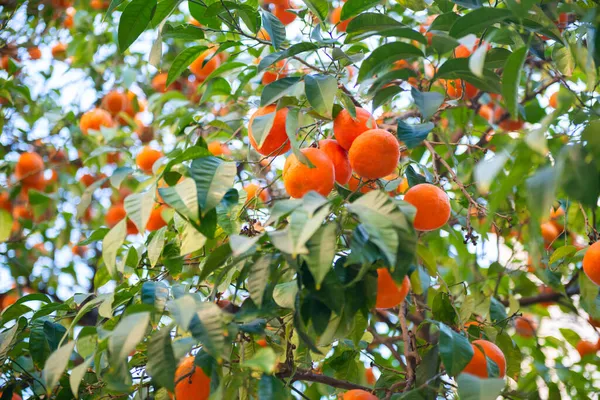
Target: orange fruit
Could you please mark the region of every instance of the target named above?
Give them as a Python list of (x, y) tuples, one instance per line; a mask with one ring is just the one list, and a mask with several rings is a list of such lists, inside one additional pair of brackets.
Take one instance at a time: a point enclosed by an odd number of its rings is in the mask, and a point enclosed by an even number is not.
[(373, 129), (365, 132), (358, 136), (354, 141), (348, 153), (349, 162), (352, 168), (357, 175), (363, 178), (370, 179), (377, 179), (389, 175), (395, 171), (399, 161), (400, 155), (399, 143), (395, 136), (383, 129)]
[(29, 208), (27, 206), (23, 205), (15, 205), (13, 209), (13, 218), (17, 220), (21, 219), (26, 220), (32, 220), (33, 218), (33, 214)]
[(500, 128), (507, 131), (517, 131), (523, 128), (524, 124), (524, 121), (520, 119), (514, 120), (508, 118), (499, 123)]
[(468, 58), (471, 54), (472, 53), (470, 49), (464, 45), (460, 44), (462, 45), (460, 45), (454, 49), (454, 57), (457, 58)]
[[(540, 286), (539, 293), (542, 294), (550, 294), (554, 293), (554, 291), (551, 287), (545, 286), (541, 287)], [(544, 307), (546, 307), (546, 308), (551, 305), (554, 304), (554, 301), (548, 301), (546, 302), (540, 302), (539, 304)]]
[(490, 123), (493, 123), (498, 120), (503, 116), (504, 112), (503, 108), (498, 107), (494, 107), (487, 105), (482, 105), (479, 110), (478, 114), (485, 119)]
[(208, 143), (208, 150), (215, 156), (225, 155), (229, 155), (232, 153), (231, 152), (228, 146), (218, 141), (215, 141)]
[(392, 308), (398, 305), (404, 301), (411, 287), (409, 277), (405, 275), (402, 284), (398, 285), (393, 279), (387, 268), (378, 268), (377, 273), (378, 277), (377, 281), (378, 285), (377, 287), (376, 308), (381, 309)]
[(265, 41), (269, 41), (271, 40), (270, 36), (266, 30), (267, 29), (261, 28), (256, 36), (260, 39)]
[(596, 285), (600, 286), (600, 242), (596, 242), (589, 246), (584, 256), (583, 261), (583, 269), (585, 273), (591, 281), (593, 281)]
[(529, 316), (524, 316), (515, 318), (515, 329), (517, 334), (522, 337), (529, 338), (535, 336), (536, 328), (537, 330), (537, 325), (533, 319)]
[(80, 120), (80, 128), (83, 134), (86, 135), (88, 134), (90, 129), (93, 130), (100, 130), (102, 126), (109, 128), (115, 125), (112, 117), (108, 111), (99, 108), (95, 108), (83, 114)]
[(365, 109), (357, 107), (356, 110), (356, 119), (354, 119), (346, 109), (340, 111), (334, 120), (333, 125), (333, 130), (335, 137), (338, 142), (344, 149), (349, 150), (352, 144), (357, 137), (368, 130), (377, 129), (377, 125), (372, 115)]
[[(389, 194), (392, 196), (399, 194), (403, 194), (407, 191), (409, 187), (408, 185), (408, 181), (406, 178), (402, 178), (401, 182), (399, 184), (395, 190), (389, 191)], [(383, 178), (384, 180), (389, 181), (393, 181), (399, 178), (399, 174), (393, 173)], [(387, 187), (386, 190), (388, 190), (392, 187)]]
[(282, 61), (277, 62), (275, 66), (268, 70), (264, 72), (261, 83), (264, 85), (267, 85), (277, 80), (287, 76), (287, 72), (285, 69), (286, 64), (284, 60), (280, 60)]
[(483, 378), (488, 378), (487, 362), (486, 357), (495, 362), (498, 367), (500, 379), (504, 377), (506, 372), (506, 360), (502, 351), (493, 343), (483, 339), (479, 339), (472, 342), (472, 345), (474, 353), (473, 357), (467, 366), (463, 369), (462, 373), (468, 373)]
[(580, 340), (576, 345), (576, 349), (580, 356), (582, 358), (587, 355), (596, 353), (598, 351), (598, 347), (596, 343), (593, 343), (588, 341)]
[(365, 378), (367, 382), (369, 385), (373, 385), (375, 384), (377, 379), (376, 378), (372, 368), (366, 368), (365, 371)]
[(266, 339), (258, 339), (255, 343), (261, 347), (267, 347), (267, 343)]
[(331, 13), (330, 18), (332, 24), (336, 25), (336, 30), (339, 32), (346, 32), (347, 27), (352, 18), (341, 21), (341, 17), (342, 7), (338, 7), (333, 9)]
[(56, 59), (60, 60), (64, 60), (66, 58), (67, 52), (67, 45), (63, 43), (59, 43), (54, 46), (53, 46), (51, 50), (52, 56)]
[(17, 292), (13, 290), (13, 291), (7, 293), (3, 295), (0, 301), (0, 310), (3, 310), (15, 303), (19, 298), (18, 294)]
[[(259, 108), (251, 117), (248, 126), (248, 137), (251, 145), (259, 154), (267, 156), (274, 156), (283, 154), (289, 150), (291, 146), (286, 131), (286, 121), (288, 110), (286, 107), (276, 111), (276, 105), (269, 105)], [(257, 143), (254, 138), (252, 130), (253, 123), (256, 117), (257, 117), (266, 115), (275, 112), (275, 117), (271, 128), (263, 142), (262, 147), (259, 148)]]
[(335, 181), (344, 186), (350, 179), (352, 175), (352, 171), (348, 157), (347, 151), (340, 146), (336, 140), (330, 139), (319, 140), (319, 149), (325, 153), (333, 163), (335, 172)]
[(10, 212), (12, 211), (12, 202), (10, 199), (10, 195), (8, 191), (4, 191), (0, 192), (0, 209), (3, 209)]
[(28, 49), (28, 53), (31, 60), (37, 60), (41, 58), (42, 56), (41, 50), (36, 46), (34, 46), (29, 48)]
[(549, 103), (550, 107), (555, 108), (555, 109), (558, 108), (558, 92), (554, 92), (550, 97), (549, 99)]
[[(105, 217), (105, 221), (107, 225), (111, 228), (113, 227), (124, 218), (126, 218), (126, 211), (122, 204), (116, 204), (110, 207)], [(137, 234), (138, 230), (134, 223), (131, 220), (127, 219), (126, 224), (127, 230), (127, 234)]]
[(243, 187), (243, 190), (247, 193), (247, 197), (246, 204), (254, 201), (257, 197), (264, 203), (268, 202), (269, 196), (267, 190), (262, 188), (255, 183), (251, 183)]
[[(22, 397), (16, 393), (13, 392), (13, 394), (11, 398), (11, 400), (22, 400)], [(0, 397), (2, 396), (3, 392), (0, 392)], [(2, 309), (1, 307), (0, 309)]]
[(588, 320), (591, 325), (596, 328), (600, 328), (600, 319), (595, 319), (589, 316), (588, 315)]
[(26, 152), (21, 154), (15, 168), (15, 177), (24, 187), (39, 187), (41, 182), (43, 182), (44, 163), (42, 158), (37, 152)]
[(549, 246), (557, 239), (561, 232), (558, 229), (555, 225), (550, 222), (545, 222), (540, 225), (541, 232), (544, 242), (547, 246)]
[(115, 116), (121, 112), (127, 110), (129, 103), (129, 99), (127, 95), (121, 91), (113, 90), (105, 95), (102, 101), (102, 107), (110, 113), (111, 115)]
[(448, 222), (451, 212), (451, 208), (449, 199), (446, 193), (441, 189), (433, 185), (426, 183), (412, 186), (406, 193), (403, 200), (413, 205), (416, 209), (416, 214), (414, 220), (414, 228), (421, 231), (428, 231), (438, 229)]
[(175, 387), (175, 398), (178, 400), (207, 400), (210, 395), (210, 379), (199, 366), (194, 365), (195, 356), (188, 356), (180, 363), (176, 370), (175, 377), (176, 386)]
[(110, 1), (98, 0), (91, 0), (90, 3), (91, 8), (97, 10), (103, 10), (108, 8), (110, 4)]
[(146, 145), (138, 154), (136, 158), (136, 163), (139, 168), (144, 172), (148, 174), (152, 174), (152, 170), (154, 163), (164, 155), (161, 151), (152, 148)]
[(445, 85), (447, 94), (449, 98), (454, 99), (458, 99), (462, 97), (463, 91), (463, 87), (462, 80), (458, 79), (454, 79), (456, 80), (449, 80), (445, 81)]
[(287, 10), (294, 7), (288, 3), (288, 5), (281, 6), (277, 5), (274, 8), (272, 12), (274, 16), (278, 18), (282, 23), (284, 25), (288, 25), (292, 23), (298, 16), (294, 13)]
[(361, 184), (360, 178), (353, 174), (352, 174), (349, 180), (348, 185), (349, 189), (353, 192), (356, 192), (360, 185), (360, 193), (367, 193), (373, 190), (377, 190), (379, 185), (374, 181), (368, 181), (363, 179)]
[(176, 81), (172, 83), (168, 88), (166, 84), (168, 76), (168, 73), (159, 73), (152, 78), (151, 84), (152, 88), (156, 91), (162, 93), (169, 91), (177, 91), (181, 89), (181, 84)]
[[(204, 52), (194, 61), (193, 61), (189, 67), (190, 71), (196, 76), (197, 80), (201, 82), (205, 80), (213, 71), (219, 67), (221, 63), (221, 59), (217, 56), (213, 56), (216, 51), (215, 49), (209, 49)], [(205, 62), (208, 58), (209, 60)]]
[(346, 392), (342, 395), (342, 400), (378, 400), (378, 398), (374, 395), (373, 394), (368, 392), (361, 389), (353, 389)]
[[(478, 89), (473, 85), (467, 82), (464, 82), (464, 89), (465, 97), (470, 100), (474, 98), (479, 92), (479, 89)], [(446, 124), (447, 126), (447, 121)]]
[(153, 208), (146, 226), (147, 231), (155, 231), (167, 225), (162, 216), (162, 211), (168, 207), (164, 205), (158, 205), (157, 207)]
[(88, 187), (94, 183), (97, 179), (97, 178), (90, 174), (86, 174), (82, 175), (79, 181), (81, 183), (86, 187)]
[(315, 191), (323, 196), (327, 196), (332, 190), (334, 185), (335, 175), (334, 165), (327, 155), (321, 150), (314, 148), (306, 148), (301, 150), (314, 166), (313, 168), (303, 164), (292, 153), (286, 160), (282, 174), (285, 188), (288, 194), (294, 198), (300, 198), (310, 191)]
[(87, 246), (81, 246), (76, 245), (72, 246), (72, 254), (75, 255), (82, 257), (84, 256), (86, 251), (87, 251)]

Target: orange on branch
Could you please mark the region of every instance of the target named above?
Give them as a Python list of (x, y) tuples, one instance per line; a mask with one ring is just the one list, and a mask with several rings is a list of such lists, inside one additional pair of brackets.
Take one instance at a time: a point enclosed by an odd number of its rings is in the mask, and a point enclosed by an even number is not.
[(344, 186), (349, 181), (352, 174), (352, 169), (348, 157), (347, 151), (339, 145), (337, 141), (332, 139), (319, 140), (319, 149), (325, 153), (333, 163), (335, 172), (335, 181)]
[(383, 129), (373, 129), (365, 132), (358, 136), (354, 141), (348, 153), (349, 162), (353, 170), (358, 176), (368, 179), (375, 179), (382, 178), (392, 173), (396, 170), (400, 157), (400, 150), (398, 141), (395, 136)]
[(259, 39), (266, 41), (270, 41), (271, 39), (271, 38), (268, 32), (263, 28), (261, 28), (258, 33), (257, 36)]
[(267, 347), (268, 344), (267, 343), (266, 339), (258, 339), (256, 342), (257, 345), (261, 347)]
[(555, 109), (558, 108), (558, 92), (554, 92), (550, 97), (549, 99), (549, 103), (550, 107), (555, 108)]
[(3, 209), (10, 212), (12, 211), (12, 202), (10, 198), (10, 195), (8, 191), (4, 191), (0, 192), (0, 209)]
[(129, 100), (128, 96), (124, 93), (117, 90), (113, 90), (105, 95), (102, 101), (102, 107), (106, 110), (113, 116), (115, 116), (121, 112), (126, 110), (128, 106)]
[(346, 392), (342, 395), (342, 400), (378, 400), (377, 396), (376, 396), (371, 393), (364, 390), (358, 389), (353, 389)]
[(455, 59), (456, 58), (467, 58), (471, 55), (472, 51), (466, 46), (461, 44), (453, 50)]
[(162, 93), (169, 91), (177, 91), (181, 89), (181, 84), (177, 80), (167, 87), (166, 84), (168, 76), (168, 73), (159, 73), (152, 78), (151, 84), (152, 88), (156, 91)]
[(267, 190), (262, 188), (258, 185), (254, 183), (249, 184), (244, 186), (243, 189), (246, 192), (247, 196), (246, 204), (253, 202), (258, 198), (264, 203), (268, 202), (269, 196)]
[(361, 178), (357, 177), (356, 175), (352, 174), (349, 180), (348, 185), (349, 189), (353, 192), (355, 192), (360, 188), (360, 193), (367, 193), (373, 190), (377, 190), (379, 185), (374, 181), (368, 181), (363, 179), (361, 183)]
[(536, 328), (537, 330), (537, 325), (531, 316), (525, 316), (525, 315), (516, 318), (514, 322), (515, 326), (516, 333), (520, 336), (528, 338), (535, 336)]
[(597, 285), (600, 286), (600, 242), (596, 242), (589, 246), (584, 256), (583, 261), (583, 269), (588, 278)]
[(39, 187), (41, 182), (43, 182), (44, 163), (42, 158), (37, 152), (26, 152), (21, 154), (15, 168), (15, 178), (25, 187)]
[(411, 287), (409, 277), (405, 276), (401, 284), (397, 284), (393, 279), (388, 269), (386, 268), (378, 268), (377, 271), (378, 278), (377, 279), (377, 294), (375, 307), (379, 309), (393, 308), (404, 301)]
[(276, 5), (272, 11), (273, 15), (279, 19), (283, 25), (288, 25), (292, 23), (298, 16), (293, 12), (287, 11), (294, 8), (288, 1), (288, 4), (282, 6)]
[(546, 246), (551, 246), (554, 241), (559, 237), (561, 232), (559, 230), (553, 223), (549, 222), (545, 222), (540, 225), (541, 233), (543, 239)]
[[(105, 221), (108, 227), (112, 228), (113, 227), (124, 218), (126, 218), (127, 213), (125, 209), (122, 204), (115, 204), (109, 209), (105, 217)], [(126, 224), (127, 234), (137, 234), (138, 230), (134, 223), (129, 219), (127, 219)]]
[(155, 231), (167, 225), (162, 216), (162, 212), (168, 207), (164, 205), (159, 205), (152, 209), (146, 227), (147, 231)]
[(332, 24), (336, 25), (336, 30), (339, 32), (346, 32), (347, 27), (350, 22), (352, 18), (341, 21), (341, 19), (342, 7), (340, 6), (341, 7), (334, 8), (331, 13), (330, 18)]
[(231, 155), (231, 151), (227, 145), (218, 141), (213, 141), (209, 143), (208, 144), (208, 148), (209, 152), (215, 156), (227, 155)]
[(479, 339), (472, 342), (472, 345), (474, 353), (473, 357), (467, 366), (463, 369), (462, 373), (468, 373), (483, 378), (488, 378), (488, 366), (486, 357), (494, 361), (498, 368), (500, 378), (504, 377), (506, 373), (506, 360), (504, 355), (498, 346), (493, 343), (483, 339)]
[(35, 46), (28, 48), (28, 53), (31, 60), (37, 60), (41, 58), (42, 57), (42, 53), (39, 47)]
[[(251, 145), (259, 154), (267, 156), (274, 156), (283, 154), (288, 151), (291, 147), (286, 131), (286, 121), (288, 110), (286, 107), (276, 111), (276, 107), (274, 104), (259, 108), (251, 117), (248, 126), (248, 137)], [(265, 138), (261, 147), (259, 147), (254, 137), (252, 127), (256, 118), (267, 115), (273, 113), (275, 113), (274, 121), (271, 127)]]
[(595, 354), (598, 350), (598, 348), (597, 343), (593, 343), (588, 341), (580, 340), (576, 345), (576, 349), (580, 356), (582, 358), (590, 354)]
[(372, 368), (366, 368), (365, 371), (365, 378), (367, 382), (369, 385), (373, 385), (375, 384), (377, 380), (374, 373)]
[(144, 172), (148, 174), (152, 174), (153, 165), (155, 164), (157, 160), (161, 158), (164, 154), (160, 151), (147, 146), (146, 145), (138, 154), (136, 158), (136, 165)]
[(221, 58), (217, 56), (214, 56), (216, 49), (212, 48), (205, 51), (195, 60), (190, 64), (189, 69), (196, 77), (200, 82), (204, 81), (211, 73), (221, 65)]
[(175, 381), (177, 383), (175, 387), (175, 400), (207, 400), (210, 395), (210, 384), (211, 380), (199, 366), (195, 365), (195, 356), (188, 356), (178, 366), (175, 373)]
[(82, 132), (85, 135), (89, 134), (89, 130), (100, 130), (102, 126), (109, 128), (115, 125), (114, 121), (110, 113), (105, 110), (99, 108), (95, 108), (83, 114), (80, 120), (80, 124), (79, 125)]
[(421, 231), (428, 231), (438, 229), (448, 222), (451, 214), (451, 208), (449, 199), (446, 193), (441, 189), (436, 186), (426, 183), (412, 186), (406, 193), (404, 197), (405, 201), (413, 205), (416, 209), (416, 214), (414, 220), (414, 228)]
[(334, 120), (333, 125), (333, 131), (336, 139), (341, 147), (347, 150), (350, 150), (351, 145), (357, 137), (368, 130), (377, 129), (377, 125), (372, 115), (365, 109), (358, 107), (356, 109), (356, 118), (352, 117), (348, 110), (344, 109), (340, 111)]
[(51, 51), (53, 58), (60, 60), (64, 60), (66, 58), (67, 52), (67, 45), (63, 43), (59, 43), (52, 47)]
[(285, 188), (288, 194), (294, 198), (301, 198), (310, 191), (315, 191), (323, 196), (327, 196), (332, 190), (334, 185), (335, 175), (334, 165), (327, 155), (321, 150), (314, 148), (305, 148), (300, 151), (308, 158), (313, 165), (313, 168), (301, 163), (293, 153), (286, 160), (283, 170), (283, 179)]

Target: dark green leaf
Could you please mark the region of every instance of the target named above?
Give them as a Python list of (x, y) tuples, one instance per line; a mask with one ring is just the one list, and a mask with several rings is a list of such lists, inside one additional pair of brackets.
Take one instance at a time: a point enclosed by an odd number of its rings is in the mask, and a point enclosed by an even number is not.
[(189, 65), (199, 57), (208, 47), (206, 46), (193, 46), (182, 51), (175, 59), (170, 69), (169, 68), (168, 76), (166, 84), (168, 86), (180, 77), (183, 72), (187, 69)]
[(328, 0), (303, 0), (309, 10), (311, 10), (313, 14), (317, 16), (321, 22), (326, 22), (329, 12)]
[(361, 41), (371, 36), (398, 37), (414, 40), (427, 45), (427, 39), (420, 33), (400, 23), (393, 18), (384, 14), (376, 13), (363, 13), (352, 19), (348, 25), (346, 31), (348, 35), (345, 42)]
[(411, 93), (414, 100), (422, 115), (423, 119), (430, 119), (437, 111), (440, 106), (444, 101), (445, 97), (441, 93), (437, 92), (421, 92), (414, 88), (411, 88)]
[(398, 139), (406, 145), (409, 149), (413, 148), (417, 146), (424, 140), (425, 140), (429, 132), (431, 132), (435, 126), (432, 122), (428, 122), (423, 124), (410, 125), (403, 121), (399, 119), (398, 121), (397, 134)]
[(374, 50), (368, 58), (364, 60), (359, 70), (358, 81), (373, 77), (373, 76), (390, 68), (395, 61), (415, 57), (422, 57), (423, 53), (417, 48), (411, 45), (401, 42), (394, 42), (383, 45)]
[(457, 376), (466, 366), (470, 362), (474, 355), (474, 350), (467, 338), (455, 332), (446, 325), (442, 323), (437, 323), (440, 331), (439, 348), (440, 355), (447, 372), (451, 376)]
[(504, 67), (502, 78), (502, 93), (506, 106), (507, 111), (510, 113), (512, 119), (518, 119), (518, 107), (519, 103), (518, 98), (518, 90), (525, 61), (528, 51), (528, 47), (522, 47), (512, 53), (508, 58)]
[(481, 31), (496, 23), (504, 20), (512, 16), (512, 12), (506, 9), (486, 7), (482, 7), (467, 13), (456, 21), (452, 26), (449, 33), (451, 37), (460, 38), (472, 33), (476, 33)]
[[(297, 84), (301, 81), (302, 77), (286, 77), (277, 80), (267, 85), (263, 90), (261, 96), (261, 106), (265, 106), (271, 104), (275, 102), (281, 98), (290, 95), (295, 89)], [(255, 131), (253, 127), (252, 131), (254, 136)], [(256, 135), (254, 140), (257, 140)], [(258, 119), (257, 117), (255, 121)]]
[(333, 76), (323, 75), (308, 75), (304, 77), (305, 85), (305, 90), (307, 99), (310, 104), (317, 113), (326, 117), (331, 118), (333, 104), (337, 90), (337, 80)]
[(272, 44), (275, 49), (279, 49), (286, 38), (286, 34), (285, 27), (277, 17), (271, 13), (261, 9), (262, 23), (265, 29), (268, 33), (271, 40)]
[(341, 15), (341, 22), (357, 15), (363, 11), (367, 10), (380, 2), (380, 0), (347, 0), (343, 5)]
[(162, 34), (163, 38), (174, 39), (199, 40), (204, 38), (204, 33), (202, 29), (195, 26), (189, 24), (176, 26), (173, 26), (169, 24), (165, 24), (163, 28)]
[(174, 354), (171, 341), (171, 331), (173, 326), (169, 325), (155, 332), (151, 337), (148, 346), (148, 361), (146, 368), (149, 376), (159, 385), (166, 388), (173, 393), (174, 389), (174, 383), (177, 364)]
[(118, 39), (119, 49), (122, 53), (129, 48), (131, 44), (135, 41), (146, 28), (151, 20), (157, 5), (156, 0), (132, 0), (132, 2), (127, 5), (120, 18), (118, 30)]

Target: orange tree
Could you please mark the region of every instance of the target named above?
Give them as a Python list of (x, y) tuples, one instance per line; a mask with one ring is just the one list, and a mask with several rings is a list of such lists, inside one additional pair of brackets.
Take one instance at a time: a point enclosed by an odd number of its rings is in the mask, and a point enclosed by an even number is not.
[(597, 391), (600, 262), (596, 210), (600, 192), (598, 78), (598, 11), (587, 2), (423, 0), (268, 0), (4, 0), (0, 2), (0, 152), (0, 398), (175, 399), (428, 399), (458, 396), (462, 399), (587, 398)]

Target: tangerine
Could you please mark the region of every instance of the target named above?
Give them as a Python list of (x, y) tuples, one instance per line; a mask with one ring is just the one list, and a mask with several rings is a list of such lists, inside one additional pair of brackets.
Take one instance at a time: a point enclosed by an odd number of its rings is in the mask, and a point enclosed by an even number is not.
[(449, 199), (446, 193), (441, 189), (433, 185), (427, 183), (423, 183), (411, 187), (406, 193), (403, 200), (413, 205), (416, 209), (416, 214), (414, 220), (414, 228), (421, 231), (429, 231), (437, 229), (441, 227), (448, 222), (451, 214), (451, 208)]
[(378, 398), (374, 395), (373, 394), (361, 389), (353, 389), (344, 393), (342, 397), (342, 400), (378, 400)]
[(356, 110), (356, 118), (353, 118), (350, 114), (348, 110), (344, 109), (340, 111), (334, 120), (333, 125), (333, 130), (335, 137), (338, 142), (344, 149), (349, 150), (352, 144), (357, 137), (366, 131), (373, 129), (377, 129), (377, 125), (371, 114), (363, 108), (357, 107)]
[(146, 228), (149, 231), (155, 231), (167, 225), (162, 216), (162, 212), (168, 207), (164, 205), (159, 205), (152, 209), (150, 216), (147, 223)]
[(536, 328), (537, 330), (537, 325), (533, 319), (529, 316), (522, 316), (515, 319), (515, 329), (517, 334), (522, 337), (529, 338), (535, 336)]
[(600, 286), (600, 242), (596, 242), (589, 246), (584, 256), (583, 261), (583, 269), (588, 278), (597, 285)]
[(576, 345), (576, 349), (582, 359), (584, 357), (587, 355), (597, 353), (598, 349), (597, 343), (593, 343), (588, 341), (580, 340)]
[[(274, 104), (259, 108), (251, 117), (248, 126), (248, 137), (251, 145), (259, 154), (267, 156), (273, 156), (280, 155), (288, 151), (291, 147), (286, 131), (286, 121), (288, 110), (286, 107), (276, 111), (276, 107)], [(270, 130), (263, 139), (263, 144), (259, 147), (254, 137), (252, 129), (255, 119), (259, 117), (267, 115), (275, 112), (275, 116)]]
[(336, 25), (336, 30), (339, 32), (346, 32), (347, 28), (348, 25), (352, 18), (341, 21), (341, 19), (342, 7), (336, 7), (338, 8), (334, 8), (331, 14), (330, 19), (332, 24)]
[(207, 400), (210, 395), (210, 384), (211, 380), (200, 367), (194, 364), (195, 357), (191, 356), (187, 356), (176, 369), (175, 378), (176, 385), (175, 388), (175, 398), (179, 400), (193, 399), (196, 400)]
[(15, 168), (15, 177), (24, 187), (39, 187), (41, 182), (43, 182), (44, 178), (43, 176), (44, 164), (42, 157), (36, 152), (26, 152), (21, 154)]
[(148, 174), (153, 174), (153, 167), (157, 160), (163, 157), (163, 153), (160, 151), (152, 148), (146, 145), (138, 154), (136, 158), (136, 163), (139, 168), (144, 172)]
[(335, 175), (334, 165), (327, 155), (321, 150), (314, 148), (307, 148), (300, 150), (313, 165), (313, 168), (301, 163), (294, 154), (290, 155), (286, 160), (283, 170), (283, 179), (286, 190), (291, 197), (296, 198), (300, 198), (310, 191), (315, 191), (323, 196), (327, 196), (332, 190), (334, 185)]
[(549, 99), (549, 103), (550, 107), (554, 108), (554, 109), (558, 108), (558, 92), (554, 92), (550, 97)]
[(265, 203), (269, 200), (269, 196), (267, 190), (254, 183), (251, 183), (243, 187), (243, 190), (246, 192), (247, 196), (246, 204), (252, 202), (257, 198), (264, 203)]
[(493, 343), (483, 339), (479, 339), (472, 342), (472, 345), (474, 353), (473, 357), (467, 366), (463, 369), (462, 373), (468, 373), (483, 378), (488, 378), (487, 358), (491, 359), (497, 365), (499, 372), (499, 377), (504, 378), (506, 371), (506, 360), (504, 355), (498, 346)]
[(376, 179), (384, 177), (394, 172), (399, 162), (400, 154), (399, 143), (395, 136), (383, 129), (373, 129), (365, 132), (358, 136), (353, 142), (348, 154), (350, 164), (355, 173), (361, 177), (369, 179)]
[(114, 122), (112, 117), (108, 111), (99, 108), (95, 108), (83, 114), (80, 120), (80, 124), (79, 125), (82, 132), (85, 135), (89, 134), (89, 130), (100, 130), (102, 126), (109, 128), (114, 126)]
[[(208, 49), (200, 55), (197, 59), (193, 61), (189, 67), (190, 70), (196, 77), (200, 82), (204, 81), (211, 73), (221, 65), (221, 58), (213, 54), (217, 51), (214, 49)], [(210, 59), (206, 61), (209, 57)]]
[(352, 175), (352, 171), (348, 157), (347, 151), (340, 146), (336, 140), (330, 139), (319, 140), (319, 149), (325, 153), (333, 163), (335, 172), (335, 181), (342, 185), (348, 183)]
[(405, 276), (401, 284), (399, 285), (395, 282), (387, 268), (378, 268), (377, 273), (378, 277), (377, 282), (378, 286), (377, 287), (376, 308), (381, 309), (392, 308), (398, 305), (404, 301), (411, 287), (409, 277)]

